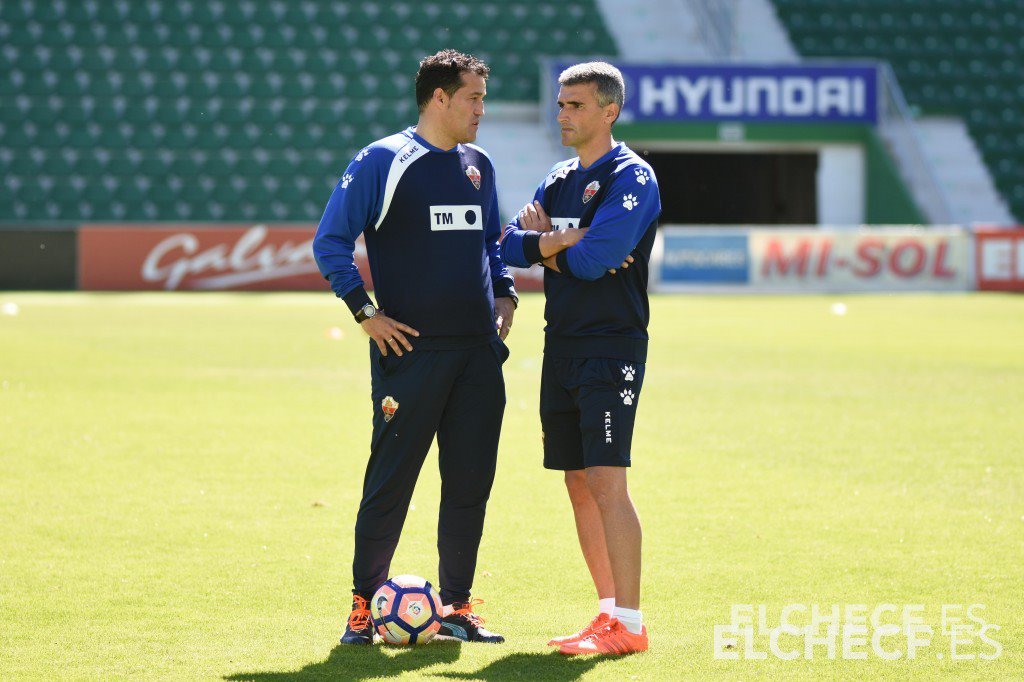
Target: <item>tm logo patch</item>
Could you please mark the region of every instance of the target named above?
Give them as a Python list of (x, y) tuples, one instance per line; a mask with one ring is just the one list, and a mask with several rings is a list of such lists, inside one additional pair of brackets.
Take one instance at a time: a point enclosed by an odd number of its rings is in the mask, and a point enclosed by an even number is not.
[(483, 230), (482, 209), (481, 205), (432, 205), (429, 209), (429, 215), (432, 231), (465, 230)]

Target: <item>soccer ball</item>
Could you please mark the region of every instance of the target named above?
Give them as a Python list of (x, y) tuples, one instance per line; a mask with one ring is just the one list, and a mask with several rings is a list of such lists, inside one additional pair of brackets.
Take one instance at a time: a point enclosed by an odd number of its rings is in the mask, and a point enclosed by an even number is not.
[(439, 631), (441, 624), (442, 605), (438, 594), (427, 580), (413, 575), (399, 575), (388, 580), (377, 590), (372, 599), (370, 607), (373, 624), (377, 632), (387, 643), (399, 645), (426, 643)]

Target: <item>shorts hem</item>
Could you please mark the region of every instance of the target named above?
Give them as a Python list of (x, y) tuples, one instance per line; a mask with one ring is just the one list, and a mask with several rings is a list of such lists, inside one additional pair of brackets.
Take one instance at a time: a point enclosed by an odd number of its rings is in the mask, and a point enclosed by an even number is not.
[(585, 463), (580, 466), (560, 465), (544, 463), (543, 467), (548, 470), (559, 471), (579, 471), (594, 467), (601, 466), (627, 468), (631, 468), (631, 462), (613, 462), (609, 463), (601, 462)]

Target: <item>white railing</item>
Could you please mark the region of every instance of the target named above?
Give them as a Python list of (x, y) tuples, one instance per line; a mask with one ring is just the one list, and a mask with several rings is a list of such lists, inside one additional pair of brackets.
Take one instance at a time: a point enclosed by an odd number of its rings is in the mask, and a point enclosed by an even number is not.
[(723, 60), (731, 60), (735, 58), (737, 53), (736, 20), (737, 4), (738, 0), (688, 0), (698, 24), (698, 28), (712, 59)]
[(952, 213), (948, 199), (923, 151), (922, 143), (917, 133), (913, 119), (893, 70), (888, 63), (880, 63), (879, 68), (879, 115), (878, 132), (892, 153), (899, 172), (918, 205), (931, 224), (944, 224), (952, 221)]

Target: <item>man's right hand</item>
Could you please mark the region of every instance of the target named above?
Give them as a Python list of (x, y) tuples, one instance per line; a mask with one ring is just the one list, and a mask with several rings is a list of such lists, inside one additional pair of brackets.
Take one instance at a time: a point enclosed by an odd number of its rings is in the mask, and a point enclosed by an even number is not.
[(521, 209), (518, 216), (519, 220), (519, 226), (524, 230), (543, 232), (548, 232), (552, 230), (552, 224), (550, 218), (546, 213), (540, 202), (535, 200)]
[(409, 326), (387, 317), (383, 313), (378, 311), (376, 315), (359, 323), (363, 329), (376, 343), (382, 355), (387, 357), (389, 349), (393, 350), (399, 357), (403, 355), (403, 348), (410, 352), (414, 349), (404, 334), (419, 337), (419, 332)]
[(519, 212), (519, 224), (522, 229), (541, 233), (538, 246), (543, 257), (547, 258), (575, 245), (585, 236), (587, 229), (564, 229), (554, 230), (550, 218), (539, 201), (535, 201), (527, 205)]

